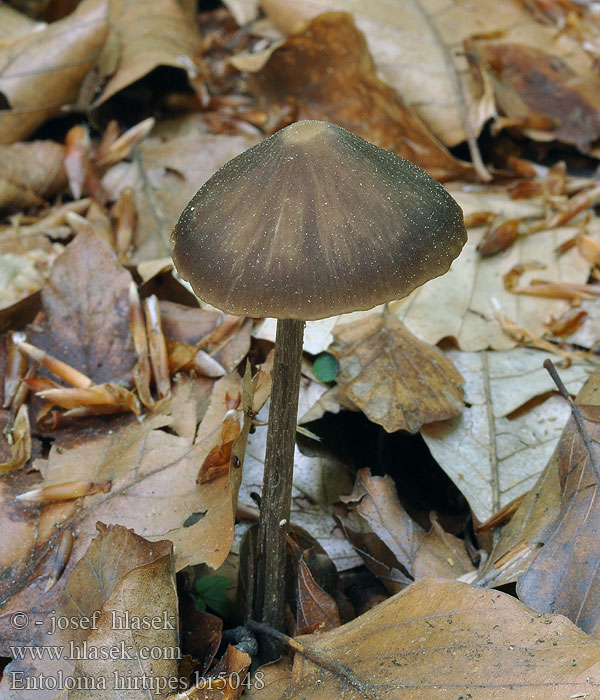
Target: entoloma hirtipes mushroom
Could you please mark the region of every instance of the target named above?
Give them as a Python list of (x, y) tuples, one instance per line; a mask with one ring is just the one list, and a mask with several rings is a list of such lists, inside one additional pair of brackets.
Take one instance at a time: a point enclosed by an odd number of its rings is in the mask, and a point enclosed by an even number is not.
[(278, 318), (256, 567), (260, 580), (255, 593), (254, 618), (276, 628), (283, 629), (286, 543), (279, 530), (281, 521), (289, 521), (304, 322), (372, 307), (407, 295), (418, 286), (446, 272), (466, 241), (462, 210), (442, 186), (417, 166), (330, 123), (306, 120), (290, 125), (228, 162), (204, 184), (185, 209), (173, 233), (173, 259), (180, 276), (190, 283), (198, 297), (231, 314)]

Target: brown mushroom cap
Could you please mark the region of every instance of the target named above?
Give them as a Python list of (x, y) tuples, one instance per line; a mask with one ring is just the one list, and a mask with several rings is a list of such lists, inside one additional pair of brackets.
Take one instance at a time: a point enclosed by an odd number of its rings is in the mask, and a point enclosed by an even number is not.
[(354, 135), (339, 126), (317, 121), (301, 121), (285, 128), (225, 164), (200, 189), (183, 212), (171, 238), (174, 244), (173, 260), (181, 276), (191, 284), (198, 297), (227, 312), (240, 315), (311, 320), (363, 309), (406, 296), (421, 284), (446, 272), (466, 241), (462, 210), (444, 188), (417, 166)]

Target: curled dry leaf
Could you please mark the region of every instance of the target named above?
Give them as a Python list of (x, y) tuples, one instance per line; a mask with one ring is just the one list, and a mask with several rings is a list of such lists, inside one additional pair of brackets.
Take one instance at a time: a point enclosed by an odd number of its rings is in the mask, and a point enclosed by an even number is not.
[[(19, 348), (36, 362), (43, 366), (57, 376), (66, 381), (74, 387), (81, 388), (87, 388), (93, 385), (92, 380), (84, 374), (78, 371), (66, 363), (56, 358), (24, 340), (18, 340), (17, 343)], [(55, 388), (56, 384), (42, 386), (31, 381), (28, 385), (36, 391), (44, 389)]]
[(109, 481), (104, 481), (99, 483), (83, 481), (70, 481), (37, 488), (18, 495), (16, 499), (22, 502), (31, 503), (50, 503), (60, 501), (72, 500), (98, 493), (109, 493), (113, 484)]
[(18, 390), (26, 374), (28, 362), (25, 354), (19, 349), (17, 341), (23, 339), (23, 333), (10, 331), (7, 335), (6, 340), (7, 347), (6, 356), (6, 364), (4, 378), (3, 408), (10, 408), (13, 403)]
[(74, 103), (83, 80), (94, 64), (104, 43), (107, 31), (107, 0), (84, 0), (69, 17), (48, 25), (38, 31), (36, 27), (30, 32), (0, 45), (0, 94), (4, 97), (8, 108), (0, 110), (0, 143), (8, 144), (24, 139), (46, 120), (58, 113), (62, 106)]
[(579, 213), (595, 205), (600, 198), (600, 186), (596, 187), (586, 188), (569, 199), (551, 214), (541, 221), (529, 226), (529, 231), (533, 233), (555, 228), (564, 225), (573, 219)]
[(298, 634), (302, 634), (307, 630), (313, 630), (325, 631), (337, 628), (341, 625), (339, 610), (335, 601), (315, 580), (307, 562), (307, 552), (299, 553), (297, 561), (297, 570), (296, 587), (297, 591), (296, 610), (296, 628)]
[(56, 405), (68, 410), (66, 415), (101, 415), (124, 412), (132, 412), (138, 416), (140, 412), (139, 400), (132, 392), (125, 388), (112, 383), (107, 383), (83, 388), (52, 388), (36, 392), (37, 394), (52, 406)]
[(499, 592), (472, 588), (466, 584), (438, 579), (426, 579), (412, 585), (354, 620), (332, 631), (295, 640), (296, 652), (291, 673), (281, 663), (263, 667), (265, 689), (251, 688), (249, 696), (258, 700), (300, 699), (309, 696), (314, 700), (328, 700), (333, 697), (387, 700), (422, 698), (437, 700), (449, 695), (500, 700), (524, 700), (542, 695), (548, 700), (597, 694), (600, 687), (600, 643), (580, 630), (562, 616), (540, 615), (508, 595)]
[(133, 281), (131, 281), (129, 287), (130, 324), (132, 337), (135, 350), (137, 357), (137, 361), (132, 371), (134, 383), (140, 400), (143, 405), (150, 408), (154, 405), (154, 399), (151, 394), (150, 387), (150, 376), (151, 372), (149, 352), (148, 340), (142, 307), (137, 287)]
[(31, 436), (28, 413), (26, 405), (21, 405), (15, 417), (10, 434), (10, 445), (11, 457), (6, 461), (0, 463), (0, 475), (8, 473), (22, 468), (29, 460), (31, 456), (32, 448)]
[(486, 43), (480, 46), (476, 40), (472, 44), (478, 54), (479, 62), (492, 78), (497, 106), (507, 116), (526, 120), (522, 124), (530, 138), (545, 140), (556, 139), (576, 146), (583, 151), (589, 151), (592, 144), (600, 138), (600, 100), (595, 82), (575, 73), (560, 57), (534, 47), (513, 43)]
[(385, 312), (380, 315), (371, 315), (359, 322), (336, 327), (334, 344), (329, 351), (339, 359), (340, 367), (336, 380), (348, 397), (373, 421), (383, 426), (388, 433), (402, 429), (415, 433), (425, 424), (455, 417), (464, 407), (461, 388), (464, 380), (448, 358), (438, 349), (422, 342), (412, 335), (394, 315)]
[(52, 141), (35, 141), (28, 143), (16, 143), (9, 145), (0, 145), (0, 211), (5, 209), (18, 210), (25, 209), (33, 205), (43, 204), (44, 199), (63, 189), (66, 185), (66, 174), (63, 162), (64, 156), (64, 147)]
[(519, 233), (519, 229), (523, 227), (523, 221), (519, 219), (509, 219), (494, 222), (487, 228), (482, 238), (477, 246), (477, 251), (480, 255), (485, 256), (494, 255), (507, 249), (515, 242)]
[[(393, 592), (398, 592), (412, 581), (429, 576), (455, 578), (474, 570), (463, 541), (444, 531), (434, 517), (429, 534), (406, 513), (398, 498), (393, 480), (389, 477), (373, 477), (368, 469), (363, 469), (358, 472), (353, 494), (341, 498), (347, 509), (337, 509), (336, 515), (350, 541), (376, 576), (382, 569), (388, 571), (391, 576), (381, 581)], [(391, 556), (379, 562), (377, 557), (386, 547)], [(373, 535), (378, 539), (379, 543), (373, 542)], [(402, 575), (392, 576), (394, 571)]]
[(577, 309), (573, 309), (545, 324), (552, 335), (556, 337), (567, 337), (575, 332), (582, 327), (588, 317), (588, 313)]
[(109, 78), (94, 106), (101, 104), (119, 91), (146, 75), (159, 66), (171, 66), (177, 68), (185, 68), (188, 62), (194, 66), (194, 58), (201, 53), (201, 41), (194, 12), (176, 0), (155, 0), (150, 4), (142, 0), (110, 2), (110, 30), (101, 57), (101, 66), (104, 72), (101, 78)]
[(79, 124), (71, 128), (67, 133), (65, 139), (65, 152), (64, 165), (68, 177), (70, 189), (73, 195), (74, 199), (79, 199), (84, 189), (87, 172), (89, 164), (89, 158), (91, 146), (91, 140), (89, 132), (86, 126)]
[(229, 472), (233, 444), (241, 432), (241, 415), (240, 404), (242, 400), (242, 395), (239, 390), (235, 395), (226, 394), (225, 399), (227, 410), (223, 419), (217, 443), (211, 450), (200, 467), (197, 479), (198, 484), (206, 483)]
[[(53, 616), (39, 611), (31, 611), (32, 627), (39, 616), (42, 646), (59, 645), (72, 650), (61, 658), (35, 660), (30, 657), (14, 661), (6, 667), (0, 688), (8, 700), (15, 700), (22, 696), (18, 688), (17, 678), (44, 676), (55, 681), (59, 687), (61, 677), (73, 679), (75, 686), (68, 695), (82, 700), (89, 693), (80, 688), (102, 688), (112, 696), (117, 697), (119, 684), (153, 679), (165, 697), (165, 682), (177, 677), (178, 639), (177, 596), (172, 559), (172, 544), (166, 540), (150, 542), (121, 526), (108, 526), (98, 523), (96, 536), (87, 549), (86, 554), (71, 571)], [(59, 618), (72, 620), (67, 629), (53, 628), (52, 621)], [(110, 657), (110, 672), (107, 672), (107, 660), (101, 656), (102, 650), (122, 650)], [(142, 626), (143, 619), (154, 621), (149, 631)], [(151, 656), (151, 649), (161, 650)]]
[(138, 123), (119, 136), (119, 126), (116, 121), (110, 122), (105, 131), (101, 142), (93, 155), (95, 165), (99, 168), (103, 169), (120, 161), (130, 156), (137, 144), (147, 136), (154, 126), (156, 121), (152, 116)]
[(170, 392), (170, 377), (169, 366), (166, 343), (161, 324), (160, 310), (157, 297), (154, 294), (144, 300), (149, 357), (153, 380), (159, 399), (167, 396)]
[(206, 675), (185, 691), (185, 696), (179, 695), (171, 695), (166, 700), (180, 700), (184, 697), (196, 700), (239, 700), (246, 686), (244, 682), (252, 660), (249, 655), (233, 646), (229, 645), (224, 655), (214, 667)]
[(600, 406), (580, 406), (584, 429), (587, 434), (587, 445), (572, 419), (567, 425), (558, 448), (558, 462), (561, 491), (560, 508), (555, 520), (539, 535), (543, 546), (529, 569), (518, 581), (517, 592), (522, 601), (541, 612), (553, 612), (565, 615), (585, 631), (598, 637), (600, 633), (600, 590), (598, 575), (600, 556), (597, 534), (600, 523), (600, 510), (597, 504), (600, 473), (599, 449), (600, 425)]
[(314, 19), (304, 30), (290, 36), (271, 56), (262, 69), (253, 76), (256, 82), (258, 95), (272, 106), (291, 96), (297, 101), (299, 110), (298, 119), (317, 119), (336, 123), (380, 146), (396, 153), (416, 163), (438, 179), (451, 179), (466, 171), (467, 166), (450, 155), (429, 132), (420, 120), (393, 89), (378, 78), (363, 35), (354, 25), (351, 15), (344, 13), (329, 13)]

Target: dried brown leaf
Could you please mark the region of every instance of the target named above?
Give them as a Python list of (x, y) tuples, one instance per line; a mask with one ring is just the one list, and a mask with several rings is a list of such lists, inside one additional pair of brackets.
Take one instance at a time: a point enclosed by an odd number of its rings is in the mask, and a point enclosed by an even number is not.
[(137, 397), (131, 392), (125, 388), (112, 383), (108, 383), (84, 388), (51, 388), (40, 391), (36, 394), (49, 403), (67, 409), (69, 415), (80, 409), (91, 409), (84, 415), (100, 415), (130, 411), (137, 415), (141, 412)]
[(46, 120), (58, 113), (63, 106), (74, 103), (83, 80), (95, 62), (105, 41), (107, 29), (107, 0), (84, 0), (73, 13), (64, 19), (48, 25), (39, 31), (34, 30), (11, 41), (0, 43), (0, 95), (4, 97), (9, 108), (0, 110), (0, 143), (8, 144), (25, 138)]
[(542, 612), (556, 612), (566, 616), (587, 632), (597, 637), (600, 633), (600, 588), (598, 584), (598, 570), (600, 562), (600, 552), (597, 534), (600, 521), (600, 509), (598, 505), (598, 477), (600, 469), (598, 444), (600, 436), (600, 407), (581, 406), (585, 428), (591, 440), (592, 454), (589, 453), (572, 419), (566, 427), (558, 449), (558, 462), (561, 492), (560, 508), (555, 521), (539, 536), (543, 546), (528, 571), (519, 579), (517, 589), (518, 595), (525, 603)]
[(144, 0), (113, 0), (110, 4), (110, 32), (100, 58), (102, 77), (110, 77), (94, 106), (101, 104), (119, 91), (146, 75), (159, 66), (170, 66), (184, 69), (188, 63), (194, 65), (193, 60), (201, 51), (201, 40), (194, 13), (176, 0), (155, 0), (150, 4)]
[(296, 616), (296, 627), (299, 634), (308, 629), (323, 631), (334, 629), (341, 625), (339, 610), (335, 601), (315, 580), (307, 563), (305, 553), (301, 553), (298, 558)]
[(344, 13), (327, 13), (315, 19), (303, 30), (288, 37), (284, 44), (275, 50), (261, 71), (253, 76), (256, 82), (255, 92), (269, 104), (275, 106), (292, 96), (297, 102), (299, 109), (298, 119), (318, 119), (336, 123), (374, 143), (414, 162), (439, 179), (451, 179), (465, 172), (466, 165), (452, 157), (431, 134), (416, 115), (393, 89), (378, 78), (363, 35), (354, 25), (351, 15)]
[(302, 637), (297, 642), (306, 648), (310, 656), (296, 652), (291, 673), (283, 673), (279, 664), (263, 667), (265, 689), (252, 688), (249, 695), (260, 700), (299, 699), (309, 696), (314, 700), (329, 700), (333, 697), (387, 700), (442, 699), (452, 695), (490, 700), (524, 700), (540, 696), (550, 700), (597, 694), (600, 686), (600, 644), (561, 616), (539, 615), (507, 594), (474, 588), (464, 584), (448, 580), (426, 579), (412, 585), (351, 622), (327, 633)]
[(0, 40), (10, 39), (28, 33), (37, 27), (38, 29), (44, 26), (43, 23), (37, 23), (29, 17), (13, 8), (6, 3), (0, 4)]
[[(40, 615), (41, 645), (62, 645), (72, 653), (64, 653), (61, 659), (35, 660), (27, 656), (21, 661), (14, 661), (6, 668), (1, 686), (6, 698), (12, 700), (22, 696), (18, 688), (18, 678), (43, 675), (54, 680), (59, 688), (60, 676), (74, 680), (75, 687), (69, 690), (69, 697), (79, 700), (89, 696), (88, 683), (97, 689), (103, 687), (115, 697), (119, 697), (118, 684), (151, 678), (165, 682), (177, 677), (178, 635), (177, 597), (172, 559), (172, 544), (166, 541), (150, 542), (119, 525), (108, 527), (98, 522), (98, 533), (84, 556), (71, 572), (55, 612), (51, 616)], [(71, 623), (64, 629), (58, 626), (54, 630), (52, 620), (69, 619)], [(110, 670), (101, 654), (103, 650), (118, 650), (109, 657)], [(143, 627), (142, 619), (150, 621), (151, 627)], [(160, 649), (159, 653), (149, 656), (152, 648)], [(164, 684), (161, 693), (164, 697)]]
[[(560, 454), (559, 443), (537, 482), (525, 497), (517, 511), (510, 521), (503, 529), (500, 538), (483, 568), (479, 573), (477, 581), (480, 585), (502, 585), (513, 582), (526, 572), (538, 553), (543, 533), (551, 532), (560, 512), (561, 502), (561, 484), (559, 478), (559, 460)], [(588, 380), (577, 396), (577, 404), (600, 406), (600, 376), (596, 372)], [(575, 438), (571, 430), (571, 438)]]
[(19, 210), (43, 203), (44, 198), (48, 197), (63, 189), (66, 184), (66, 173), (63, 165), (64, 147), (52, 141), (35, 141), (28, 143), (16, 143), (9, 145), (0, 145), (0, 210), (6, 209)]
[(600, 101), (595, 81), (578, 75), (557, 55), (533, 47), (515, 43), (487, 43), (480, 46), (474, 41), (474, 45), (479, 53), (481, 64), (491, 75), (498, 107), (508, 116), (527, 120), (522, 125), (526, 130), (527, 135), (534, 138), (541, 136), (542, 140), (555, 139), (577, 146), (581, 151), (588, 151), (593, 143), (600, 138)]
[(134, 189), (137, 220), (133, 239), (134, 247), (133, 257), (136, 262), (160, 258), (170, 255), (170, 235), (182, 211), (199, 187), (224, 163), (256, 143), (254, 138), (211, 135), (202, 132), (199, 126), (186, 136), (169, 133), (163, 138), (148, 138), (139, 145), (134, 161), (130, 163), (119, 163), (108, 170), (103, 179), (103, 184), (112, 199), (116, 200), (126, 186)]
[[(35, 462), (45, 477), (42, 483), (25, 483), (23, 478), (0, 484), (0, 496), (5, 498), (1, 514), (5, 530), (16, 535), (11, 547), (3, 551), (0, 560), (3, 598), (8, 609), (51, 611), (62, 588), (61, 578), (47, 597), (39, 598), (53, 567), (54, 552), (63, 527), (75, 528), (78, 534), (67, 570), (79, 560), (93, 535), (97, 520), (118, 522), (152, 539), (168, 538), (176, 545), (176, 568), (203, 562), (215, 568), (222, 563), (230, 549), (233, 533), (233, 518), (231, 485), (227, 475), (197, 487), (196, 478), (198, 468), (217, 441), (225, 412), (225, 395), (240, 388), (240, 380), (235, 374), (221, 379), (215, 386), (208, 410), (200, 427), (196, 444), (159, 429), (170, 421), (163, 416), (148, 417), (143, 423), (124, 421), (111, 431), (103, 430), (94, 435), (78, 433), (72, 440), (54, 443), (48, 459)], [(40, 488), (59, 488), (64, 492), (66, 482), (109, 484), (111, 489), (84, 496), (81, 500), (45, 502), (40, 506), (14, 501), (17, 494)], [(34, 629), (3, 629), (9, 622), (9, 617), (0, 617), (1, 638), (29, 640)], [(15, 573), (9, 577), (4, 573), (9, 569)], [(55, 528), (55, 522), (61, 522), (61, 528)]]
[(27, 407), (23, 404), (19, 409), (15, 417), (10, 434), (11, 438), (10, 443), (11, 457), (6, 461), (0, 463), (0, 475), (6, 474), (13, 471), (20, 469), (28, 462), (31, 456), (32, 447), (30, 427)]
[(464, 407), (461, 388), (463, 383), (462, 377), (440, 350), (418, 340), (392, 314), (369, 315), (361, 321), (336, 327), (334, 334), (335, 342), (330, 351), (339, 359), (340, 367), (336, 380), (348, 397), (373, 421), (381, 425), (389, 432), (403, 429), (415, 433), (425, 424), (454, 417), (460, 413)]
[(131, 336), (129, 314), (129, 292), (130, 274), (119, 265), (114, 254), (103, 240), (90, 233), (80, 233), (55, 262), (48, 281), (42, 292), (42, 305), (45, 315), (28, 334), (31, 343), (86, 374), (98, 384), (119, 380), (130, 372), (135, 362)]
[[(428, 533), (407, 514), (399, 501), (393, 481), (390, 477), (373, 477), (368, 469), (363, 469), (358, 472), (353, 494), (341, 498), (348, 508), (348, 512), (338, 511), (338, 520), (349, 535), (354, 545), (362, 540), (366, 544), (373, 543), (371, 538), (363, 536), (373, 533), (393, 556), (393, 560), (388, 557), (383, 563), (385, 567), (403, 572), (405, 577), (404, 583), (400, 578), (392, 587), (387, 581), (382, 581), (395, 593), (410, 581), (429, 576), (455, 578), (474, 570), (462, 540), (443, 531), (436, 518), (432, 518), (432, 528)], [(368, 567), (381, 549), (377, 544), (377, 550), (367, 550), (370, 555), (365, 561)], [(362, 555), (360, 545), (357, 551)], [(357, 537), (359, 533), (364, 537)]]

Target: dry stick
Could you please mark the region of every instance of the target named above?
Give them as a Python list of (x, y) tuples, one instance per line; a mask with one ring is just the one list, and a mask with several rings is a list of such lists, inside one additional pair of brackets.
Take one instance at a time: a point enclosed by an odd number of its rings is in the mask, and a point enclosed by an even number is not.
[(543, 364), (544, 368), (548, 371), (563, 398), (568, 402), (576, 425), (588, 454), (589, 460), (593, 467), (600, 483), (600, 465), (595, 457), (591, 441), (588, 433), (585, 427), (584, 420), (579, 407), (573, 400), (567, 390), (559, 376), (555, 366), (551, 360), (546, 359)]
[(305, 646), (296, 640), (264, 624), (249, 619), (246, 626), (256, 633), (269, 636), (276, 640), (282, 645), (286, 645), (318, 666), (325, 669), (354, 688), (367, 700), (375, 700), (374, 696), (366, 689), (363, 683), (350, 669), (336, 661), (328, 658), (324, 655), (315, 650)]
[[(277, 321), (273, 377), (260, 516), (258, 534), (256, 565), (256, 584), (253, 617), (273, 628), (281, 630), (284, 626), (286, 543), (280, 532), (281, 520), (289, 521), (292, 486), (298, 399), (300, 380), (304, 322), (291, 319)], [(267, 639), (262, 639), (261, 655), (274, 658), (278, 655), (276, 646)]]

